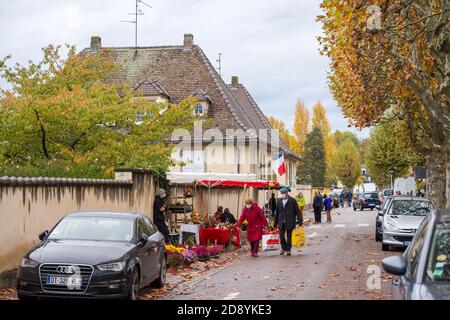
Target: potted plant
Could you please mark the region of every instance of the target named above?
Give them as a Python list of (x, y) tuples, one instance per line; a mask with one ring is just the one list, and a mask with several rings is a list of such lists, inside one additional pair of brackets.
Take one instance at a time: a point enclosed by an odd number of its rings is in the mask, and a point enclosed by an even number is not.
[(183, 262), (183, 266), (187, 268), (190, 268), (190, 265), (196, 261), (197, 261), (197, 256), (194, 250), (186, 250), (182, 252)]
[(194, 248), (194, 250), (197, 256), (199, 261), (204, 261), (202, 262), (209, 260), (210, 256), (209, 255), (209, 251), (206, 247), (202, 246), (198, 246)]

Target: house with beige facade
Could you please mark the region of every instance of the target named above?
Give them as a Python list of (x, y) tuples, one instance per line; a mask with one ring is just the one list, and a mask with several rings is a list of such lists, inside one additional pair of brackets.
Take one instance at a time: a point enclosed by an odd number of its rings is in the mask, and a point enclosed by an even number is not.
[[(200, 119), (192, 132), (179, 132), (175, 130), (171, 142), (176, 144), (171, 157), (178, 163), (170, 170), (177, 172), (200, 172), (254, 174), (261, 179), (278, 181), (295, 189), (296, 183), (296, 169), (299, 159), (287, 146), (283, 144), (263, 113), (244, 85), (234, 76), (228, 84), (221, 78), (201, 48), (195, 44), (193, 35), (185, 33), (182, 45), (139, 47), (102, 47), (100, 37), (91, 37), (91, 46), (83, 51), (93, 53), (106, 49), (120, 69), (111, 80), (117, 83), (126, 84), (133, 88), (139, 96), (155, 102), (177, 103), (189, 97), (196, 98), (195, 112)], [(284, 155), (287, 173), (279, 177), (273, 167), (273, 160), (282, 154)]]

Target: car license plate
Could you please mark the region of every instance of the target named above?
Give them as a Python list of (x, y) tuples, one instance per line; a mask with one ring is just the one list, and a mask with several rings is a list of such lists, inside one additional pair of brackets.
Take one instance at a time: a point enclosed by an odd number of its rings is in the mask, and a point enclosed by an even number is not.
[(375, 207), (375, 204), (374, 203), (370, 203), (369, 206), (371, 207)]
[(48, 276), (47, 279), (46, 284), (49, 285), (74, 285), (74, 286), (83, 284), (82, 283), (82, 278), (80, 277), (56, 277)]

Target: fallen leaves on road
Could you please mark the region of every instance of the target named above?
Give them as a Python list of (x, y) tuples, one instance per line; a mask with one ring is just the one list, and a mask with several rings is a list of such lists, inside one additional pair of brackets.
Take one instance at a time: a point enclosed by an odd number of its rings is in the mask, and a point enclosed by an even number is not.
[(333, 273), (329, 273), (329, 276), (335, 277), (339, 276), (339, 274), (335, 272), (331, 272)]

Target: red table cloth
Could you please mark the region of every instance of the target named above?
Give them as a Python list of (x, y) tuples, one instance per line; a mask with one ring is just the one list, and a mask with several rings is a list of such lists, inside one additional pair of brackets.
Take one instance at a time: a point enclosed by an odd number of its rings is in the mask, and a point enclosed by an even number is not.
[(232, 237), (235, 238), (232, 242), (237, 248), (240, 248), (240, 240), (239, 233), (237, 228), (230, 229), (224, 228), (200, 228), (200, 245), (207, 245), (208, 243), (212, 244), (216, 244), (225, 245), (229, 242)]

